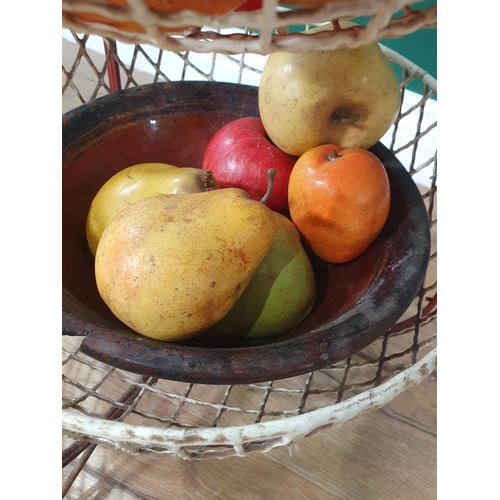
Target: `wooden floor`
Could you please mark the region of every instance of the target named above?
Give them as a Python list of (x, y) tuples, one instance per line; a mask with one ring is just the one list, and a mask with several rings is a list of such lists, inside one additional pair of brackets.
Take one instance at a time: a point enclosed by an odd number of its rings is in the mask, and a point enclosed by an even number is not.
[[(190, 462), (169, 458), (160, 459), (130, 455), (120, 451), (97, 447), (65, 498), (84, 500), (91, 499), (114, 500), (178, 500), (206, 499), (277, 500), (406, 500), (433, 500), (436, 496), (436, 431), (436, 372), (417, 387), (405, 392), (383, 408), (360, 416), (340, 427), (323, 430), (316, 435), (300, 441), (295, 451), (285, 447), (275, 449), (265, 454), (256, 453), (244, 458), (235, 457), (222, 460), (215, 459)], [(72, 92), (63, 95), (63, 112), (79, 104)], [(63, 61), (71, 61), (76, 51), (75, 45), (63, 42)], [(82, 76), (79, 85), (91, 84), (94, 77), (90, 74)], [(67, 478), (71, 465), (63, 470), (63, 480)]]
[(432, 376), (417, 387), (403, 393), (391, 403), (376, 411), (360, 416), (338, 428), (322, 431), (315, 436), (299, 441), (298, 450), (291, 453), (288, 448), (277, 448), (265, 454), (253, 454), (245, 458), (234, 457), (221, 460), (214, 459), (190, 462), (169, 458), (160, 459), (134, 456), (118, 451), (97, 447), (66, 497), (71, 499), (142, 500), (190, 499), (307, 500), (405, 500), (431, 500), (436, 498), (436, 377)]

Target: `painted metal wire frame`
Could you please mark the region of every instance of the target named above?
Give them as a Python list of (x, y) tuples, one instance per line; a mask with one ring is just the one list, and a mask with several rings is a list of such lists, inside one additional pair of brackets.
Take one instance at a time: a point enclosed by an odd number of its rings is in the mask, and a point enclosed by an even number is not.
[(92, 442), (107, 445), (129, 452), (154, 453), (158, 455), (172, 454), (184, 459), (216, 457), (223, 458), (234, 455), (243, 456), (253, 452), (266, 452), (278, 446), (292, 445), (301, 438), (308, 436), (328, 426), (340, 425), (368, 411), (379, 408), (390, 402), (404, 391), (417, 385), (436, 369), (437, 349), (434, 349), (423, 359), (376, 388), (363, 392), (344, 401), (292, 417), (240, 426), (182, 429), (167, 427), (162, 428), (141, 426), (78, 414), (63, 412), (62, 426), (66, 433), (76, 439), (87, 440), (91, 436)]
[[(63, 466), (68, 464), (86, 450), (87, 456), (96, 444), (120, 448), (131, 453), (146, 453), (152, 456), (174, 456), (185, 459), (221, 458), (267, 451), (278, 446), (290, 445), (328, 426), (338, 426), (363, 413), (384, 406), (403, 391), (423, 381), (436, 367), (437, 280), (435, 270), (437, 255), (434, 244), (429, 271), (413, 304), (397, 324), (377, 341), (357, 354), (328, 368), (290, 379), (259, 384), (216, 386), (185, 384), (139, 376), (98, 362), (80, 352), (78, 338), (63, 338), (63, 397), (62, 424), (64, 441), (67, 446), (63, 452)], [(423, 84), (418, 98), (402, 108), (388, 136), (386, 145), (398, 156), (414, 177), (428, 171), (429, 184), (422, 192), (432, 229), (436, 230), (437, 156), (435, 150), (421, 157), (423, 141), (436, 132), (437, 121), (428, 122), (426, 110), (433, 102), (438, 87), (435, 79), (401, 55), (384, 48), (385, 52), (402, 71), (401, 88), (404, 96), (409, 93), (408, 86), (415, 82)], [(113, 90), (112, 79), (119, 75), (124, 88), (138, 84), (139, 76), (134, 67), (136, 54), (148, 54), (144, 47), (136, 46), (131, 60), (125, 61), (120, 58), (120, 48), (110, 39), (100, 63), (85, 45), (89, 37), (74, 34), (78, 47), (75, 60), (69, 69), (63, 69), (63, 93), (74, 91), (80, 101), (90, 100)], [(208, 71), (196, 68), (192, 52), (176, 54), (184, 62), (177, 79), (186, 79), (186, 68), (198, 69), (198, 77), (214, 80), (215, 55)], [(95, 74), (96, 87), (87, 97), (80, 92), (77, 73), (83, 60)], [(152, 63), (151, 80), (170, 79), (161, 67), (161, 49)], [(236, 68), (240, 82), (243, 70), (249, 67), (247, 54), (240, 57), (225, 56)], [(407, 120), (411, 121), (412, 133), (408, 136)], [(116, 64), (112, 72), (107, 71), (112, 64)]]
[[(222, 15), (211, 15), (189, 10), (172, 13), (163, 13), (153, 10), (142, 0), (129, 0), (126, 6), (111, 5), (103, 1), (79, 0), (62, 0), (63, 26), (78, 32), (90, 33), (132, 44), (150, 44), (163, 49), (177, 52), (187, 50), (203, 53), (210, 52), (233, 54), (247, 53), (268, 54), (276, 51), (301, 52), (317, 48), (330, 49), (341, 47), (352, 48), (386, 38), (397, 38), (424, 28), (437, 27), (437, 6), (414, 10), (415, 0), (344, 0), (326, 1), (321, 5), (311, 8), (283, 9), (278, 6), (279, 0), (263, 0), (262, 8), (252, 12), (234, 12)], [(365, 15), (369, 20), (366, 26), (359, 26), (343, 30), (306, 35), (288, 30), (290, 26), (299, 26), (322, 23), (343, 18), (351, 19)], [(133, 22), (142, 28), (143, 33), (119, 29), (113, 26), (112, 22)], [(110, 22), (90, 22), (78, 17), (81, 13), (98, 14)], [(174, 32), (168, 30), (186, 26), (190, 29)], [(247, 26), (247, 31), (234, 30), (235, 26)]]

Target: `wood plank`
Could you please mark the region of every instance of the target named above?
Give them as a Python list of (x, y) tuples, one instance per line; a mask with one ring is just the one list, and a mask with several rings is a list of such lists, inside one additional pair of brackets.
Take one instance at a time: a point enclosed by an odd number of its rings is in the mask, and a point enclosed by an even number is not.
[[(436, 499), (436, 377), (432, 376), (415, 388), (406, 392), (381, 409), (360, 416), (342, 426), (321, 431), (315, 436), (302, 439), (295, 451), (291, 448), (277, 448), (265, 454), (256, 453), (245, 457), (233, 457), (222, 460), (210, 459), (191, 461), (167, 457), (163, 458), (128, 454), (122, 451), (98, 447), (66, 498), (98, 498), (108, 500), (165, 499), (174, 498), (179, 500), (201, 498), (236, 499), (299, 499), (365, 500), (369, 498), (427, 500)], [(71, 465), (62, 473), (68, 475)]]

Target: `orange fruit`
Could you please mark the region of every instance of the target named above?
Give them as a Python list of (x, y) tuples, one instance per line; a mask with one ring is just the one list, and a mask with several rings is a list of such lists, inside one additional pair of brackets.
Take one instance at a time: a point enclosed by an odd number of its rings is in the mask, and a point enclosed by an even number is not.
[[(144, 0), (144, 3), (150, 8), (162, 13), (177, 13), (183, 10), (193, 10), (202, 13), (218, 15), (227, 13), (234, 10), (243, 4), (245, 0), (212, 0), (208, 1), (204, 0)], [(123, 21), (112, 20), (98, 14), (81, 12), (70, 13), (63, 10), (63, 15), (71, 20), (77, 20), (108, 25), (127, 32), (142, 33), (146, 32), (145, 28), (137, 22)], [(114, 5), (118, 7), (128, 7), (128, 0), (97, 0), (102, 4)], [(189, 27), (181, 27), (177, 28), (159, 28), (163, 32), (173, 32), (182, 31)]]
[(316, 255), (327, 262), (342, 263), (353, 259), (365, 251), (380, 233), (388, 217), (390, 206), (390, 187), (386, 171), (380, 160), (370, 151), (359, 148), (342, 148), (336, 145), (327, 144), (312, 148), (299, 157), (291, 172), (288, 189), (288, 200), (291, 219), (301, 234), (305, 242)]

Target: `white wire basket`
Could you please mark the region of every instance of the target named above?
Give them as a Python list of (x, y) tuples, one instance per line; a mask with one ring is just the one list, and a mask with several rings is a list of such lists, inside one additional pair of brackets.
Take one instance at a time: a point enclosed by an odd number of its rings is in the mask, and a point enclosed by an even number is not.
[[(203, 53), (212, 52), (238, 54), (243, 53), (269, 54), (276, 51), (301, 52), (315, 48), (331, 49), (343, 46), (352, 48), (385, 38), (394, 38), (403, 36), (423, 28), (435, 27), (437, 23), (437, 6), (422, 8), (413, 0), (307, 0), (297, 1), (261, 0), (262, 7), (255, 11), (236, 11), (218, 14), (213, 14), (199, 2), (188, 0), (181, 2), (160, 2), (152, 0), (62, 0), (63, 26), (77, 31), (95, 34), (134, 44), (151, 44), (162, 49), (176, 51), (188, 50)], [(366, 26), (359, 26), (346, 30), (308, 35), (295, 32), (290, 27), (320, 23), (345, 18), (350, 19), (365, 15), (369, 20)], [(301, 4), (293, 9), (282, 7), (280, 4)], [(204, 11), (188, 10), (197, 7)], [(179, 6), (187, 10), (179, 10)]]
[[(436, 239), (437, 221), (436, 80), (406, 58), (384, 47), (400, 77), (403, 102), (401, 110), (394, 124), (381, 141), (395, 154), (413, 177), (419, 188), (426, 206), (432, 233), (430, 263), (423, 283), (413, 302), (398, 323), (367, 348), (327, 368), (287, 379), (240, 385), (212, 385), (184, 383), (135, 374), (107, 365), (88, 356), (80, 350), (81, 337), (62, 337), (63, 402), (62, 418), (63, 440), (63, 467), (72, 463), (86, 449), (101, 445), (154, 457), (171, 456), (189, 460), (227, 457), (267, 451), (280, 446), (288, 446), (327, 427), (338, 426), (364, 413), (387, 404), (404, 391), (420, 383), (436, 369), (437, 349), (436, 321), (437, 317)], [(168, 51), (156, 45), (123, 43), (115, 39), (101, 38), (100, 32), (89, 35), (64, 28), (65, 54), (63, 61), (63, 112), (116, 90), (161, 81), (204, 80), (251, 84), (257, 86), (266, 56), (254, 53), (224, 54), (217, 52)]]

